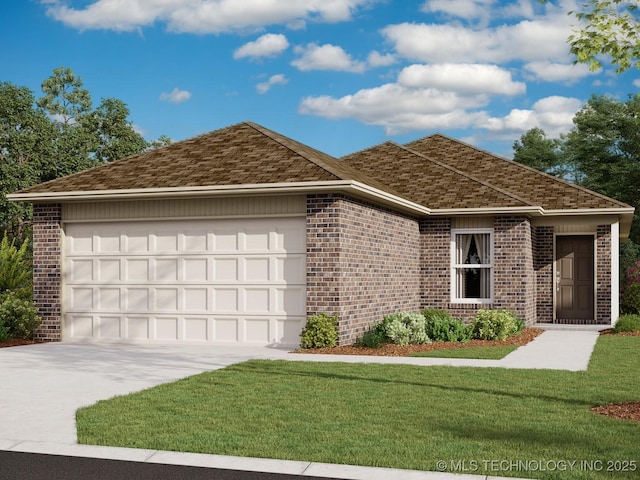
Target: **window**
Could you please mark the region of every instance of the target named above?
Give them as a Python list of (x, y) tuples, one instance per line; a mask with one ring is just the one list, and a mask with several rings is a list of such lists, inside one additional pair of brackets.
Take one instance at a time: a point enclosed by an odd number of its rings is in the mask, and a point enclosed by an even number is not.
[(491, 229), (475, 229), (471, 230), (452, 230), (452, 265), (451, 292), (452, 302), (459, 303), (492, 303), (493, 293), (493, 233)]

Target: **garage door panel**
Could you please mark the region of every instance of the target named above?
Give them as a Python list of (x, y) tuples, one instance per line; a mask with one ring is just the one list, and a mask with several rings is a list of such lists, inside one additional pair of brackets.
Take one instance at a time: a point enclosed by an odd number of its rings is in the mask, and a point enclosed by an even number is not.
[(243, 268), (242, 269), (243, 274), (238, 279), (239, 281), (244, 282), (256, 283), (257, 282), (269, 282), (272, 277), (269, 272), (274, 269), (270, 267), (270, 258), (266, 256), (254, 256), (250, 257), (245, 257), (241, 263)]
[(195, 258), (187, 258), (183, 259), (182, 267), (181, 271), (182, 271), (181, 279), (186, 282), (209, 282), (209, 271), (210, 271), (208, 259), (197, 257)]
[(148, 317), (136, 316), (131, 316), (125, 318), (126, 332), (126, 338), (134, 341), (149, 340), (150, 338), (150, 323)]
[(118, 282), (122, 280), (121, 273), (121, 263), (120, 259), (98, 259), (98, 265), (97, 280), (101, 282)]
[(215, 312), (230, 313), (238, 313), (240, 304), (239, 299), (239, 289), (236, 287), (231, 287), (229, 288), (214, 288), (214, 304), (213, 308)]
[(125, 270), (125, 276), (124, 280), (127, 282), (147, 282), (150, 278), (150, 263), (148, 259), (132, 258), (124, 258)]
[(148, 312), (150, 303), (149, 301), (150, 295), (149, 288), (145, 287), (135, 288), (137, 287), (129, 287), (125, 289), (126, 307), (127, 311), (134, 312)]
[(306, 277), (304, 218), (237, 219), (160, 222), (73, 224), (65, 225), (65, 339), (161, 342), (167, 341), (267, 344), (282, 343), (297, 345), (306, 313), (305, 283)]
[(153, 291), (153, 298), (154, 300), (153, 305), (155, 311), (178, 311), (179, 306), (178, 297), (178, 287), (174, 288), (155, 288)]
[(119, 288), (100, 287), (96, 289), (98, 294), (97, 309), (104, 311), (115, 311), (117, 312), (121, 310), (121, 292)]
[(217, 282), (239, 282), (239, 277), (238, 258), (213, 258), (213, 276), (212, 281)]
[(99, 316), (97, 324), (97, 334), (98, 338), (112, 340), (122, 339), (121, 330), (121, 320), (120, 316)]
[(77, 283), (92, 282), (94, 269), (93, 264), (93, 260), (89, 259), (73, 259), (69, 261), (69, 266), (70, 278), (71, 282)]

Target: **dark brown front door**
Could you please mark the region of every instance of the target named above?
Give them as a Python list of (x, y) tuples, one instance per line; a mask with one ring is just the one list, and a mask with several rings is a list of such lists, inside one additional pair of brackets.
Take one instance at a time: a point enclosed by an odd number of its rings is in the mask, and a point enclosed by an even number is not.
[(594, 236), (557, 236), (556, 241), (556, 317), (557, 321), (568, 320), (593, 320), (594, 314)]

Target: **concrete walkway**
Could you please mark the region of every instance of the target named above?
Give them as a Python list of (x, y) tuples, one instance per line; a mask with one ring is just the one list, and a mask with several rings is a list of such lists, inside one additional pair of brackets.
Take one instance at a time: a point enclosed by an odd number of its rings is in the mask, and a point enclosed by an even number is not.
[[(501, 360), (487, 360), (350, 356), (292, 354), (282, 350), (266, 348), (174, 345), (170, 346), (110, 345), (58, 343), (33, 345), (0, 349), (0, 411), (3, 415), (0, 431), (0, 450), (155, 462), (270, 472), (291, 473), (320, 477), (355, 479), (460, 479), (464, 476), (433, 472), (406, 471), (403, 475), (390, 470), (261, 459), (253, 459), (76, 445), (75, 410), (100, 400), (137, 391), (188, 376), (252, 359), (279, 359), (299, 361), (405, 364), (428, 366), (433, 365), (535, 369), (585, 370), (598, 336), (598, 331), (570, 330), (547, 330), (525, 347), (520, 348)], [(486, 476), (465, 476), (470, 479), (482, 479)]]

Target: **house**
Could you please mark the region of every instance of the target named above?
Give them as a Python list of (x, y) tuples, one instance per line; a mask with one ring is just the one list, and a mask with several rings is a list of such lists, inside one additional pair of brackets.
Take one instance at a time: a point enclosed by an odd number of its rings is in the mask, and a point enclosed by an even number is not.
[(12, 200), (34, 203), (34, 296), (44, 321), (36, 336), (42, 340), (234, 343), (262, 345), (297, 345), (306, 316), (323, 311), (339, 316), (340, 344), (352, 343), (370, 324), (390, 312), (436, 307), (468, 320), (479, 308), (511, 309), (529, 325), (540, 323), (612, 324), (618, 317), (618, 244), (628, 236), (634, 208), (442, 135), (434, 135), (403, 145), (387, 142), (339, 160), (249, 121), (10, 194)]

